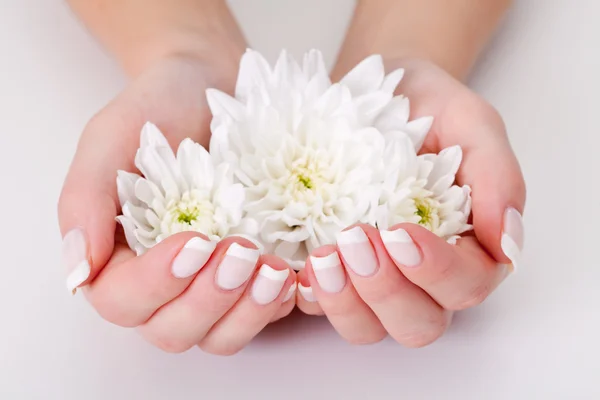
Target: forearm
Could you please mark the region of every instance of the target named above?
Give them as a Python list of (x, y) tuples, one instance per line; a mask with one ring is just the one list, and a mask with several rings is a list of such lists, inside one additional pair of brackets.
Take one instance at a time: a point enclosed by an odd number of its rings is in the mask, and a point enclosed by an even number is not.
[(222, 57), (238, 57), (240, 51), (245, 45), (245, 41), (225, 2), (220, 0), (67, 0), (71, 7), (105, 48), (115, 56), (129, 75), (136, 75), (155, 60), (169, 54), (189, 53), (203, 57), (211, 57), (217, 48)]
[(345, 41), (340, 52), (337, 65), (333, 73), (334, 77), (340, 77), (361, 59), (371, 54), (381, 54), (387, 59), (396, 59), (410, 57), (422, 58), (434, 62), (459, 79), (465, 78), (482, 50), (499, 24), (503, 16), (512, 3), (511, 0), (359, 0)]

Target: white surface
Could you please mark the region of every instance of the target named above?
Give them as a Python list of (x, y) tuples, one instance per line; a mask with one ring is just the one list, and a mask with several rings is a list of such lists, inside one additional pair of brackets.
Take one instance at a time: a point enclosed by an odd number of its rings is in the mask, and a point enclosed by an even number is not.
[[(598, 358), (600, 354), (600, 267), (596, 256), (600, 206), (598, 183), (600, 135), (597, 122), (600, 86), (599, 2), (592, 0), (520, 0), (474, 76), (472, 86), (502, 111), (527, 178), (529, 197), (526, 219), (527, 245), (521, 271), (502, 286), (484, 305), (458, 315), (450, 332), (440, 341), (422, 350), (406, 350), (389, 340), (373, 346), (351, 347), (340, 340), (324, 319), (300, 318), (270, 328), (235, 358), (220, 358), (193, 351), (180, 355), (167, 355), (145, 343), (135, 332), (103, 323), (80, 297), (72, 298), (65, 292), (55, 208), (63, 177), (75, 149), (77, 137), (85, 122), (125, 85), (121, 74), (59, 1), (0, 0), (0, 115), (1, 227), (2, 267), (0, 274), (0, 399), (141, 399), (234, 398), (296, 399), (351, 398), (386, 399), (600, 399)], [(231, 2), (253, 45), (272, 59), (283, 45), (297, 55), (310, 47), (322, 48), (332, 63), (351, 11), (352, 1), (254, 1), (236, 0)]]

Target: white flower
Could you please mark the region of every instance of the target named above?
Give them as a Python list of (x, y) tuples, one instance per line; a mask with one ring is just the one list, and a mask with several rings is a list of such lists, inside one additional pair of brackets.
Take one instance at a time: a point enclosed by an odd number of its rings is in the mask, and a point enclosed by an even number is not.
[(426, 154), (417, 156), (407, 135), (399, 134), (389, 138), (385, 153), (386, 176), (382, 188), (379, 208), (377, 214), (377, 226), (381, 229), (387, 229), (391, 226), (399, 223), (408, 222), (419, 224), (454, 244), (461, 234), (473, 228), (468, 223), (471, 208), (470, 186), (466, 185), (461, 187), (454, 185), (455, 177), (462, 160), (462, 151), (458, 145), (443, 150), (438, 154)]
[(246, 187), (246, 233), (257, 237), (268, 251), (285, 259), (295, 268), (302, 268), (308, 252), (316, 246), (334, 243), (337, 232), (356, 222), (374, 223), (384, 171), (383, 157), (386, 137), (402, 133), (410, 136), (413, 152), (418, 149), (431, 125), (431, 117), (408, 122), (409, 108), (408, 99), (392, 95), (404, 72), (399, 69), (385, 76), (381, 56), (371, 56), (359, 64), (338, 83), (331, 84), (320, 51), (311, 51), (305, 55), (302, 66), (298, 65), (284, 50), (273, 69), (259, 53), (248, 50), (242, 59), (234, 98), (213, 88), (207, 91), (208, 102), (213, 114), (210, 153), (219, 161), (231, 164), (235, 177)]
[(242, 207), (244, 199), (244, 191), (242, 185), (234, 183), (226, 163), (215, 167), (212, 157), (202, 146), (189, 139), (182, 140), (176, 156), (164, 136), (154, 124), (146, 123), (141, 132), (141, 144), (136, 155), (135, 165), (144, 176), (124, 171), (118, 171), (117, 183), (118, 193), (123, 215), (116, 217), (123, 227), (128, 244), (139, 255), (170, 235), (184, 231), (196, 231), (204, 234), (212, 240), (223, 238), (239, 225), (242, 218)]

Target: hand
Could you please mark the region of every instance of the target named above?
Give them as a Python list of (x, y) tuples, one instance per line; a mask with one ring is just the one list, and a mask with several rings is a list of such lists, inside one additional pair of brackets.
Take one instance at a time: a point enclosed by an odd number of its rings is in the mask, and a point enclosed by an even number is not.
[[(282, 302), (295, 280), (295, 273), (283, 261), (271, 256), (260, 256), (253, 243), (240, 238), (227, 238), (214, 247), (201, 235), (189, 232), (171, 236), (138, 258), (127, 246), (121, 234), (117, 236), (115, 218), (120, 211), (116, 187), (116, 174), (119, 169), (135, 172), (134, 157), (140, 141), (140, 131), (146, 120), (155, 123), (167, 137), (173, 149), (187, 136), (205, 145), (208, 143), (210, 114), (205, 101), (205, 87), (217, 87), (224, 90), (233, 88), (239, 59), (205, 61), (190, 55), (179, 54), (164, 57), (154, 63), (132, 82), (129, 87), (90, 121), (83, 132), (60, 198), (58, 210), (61, 231), (64, 236), (65, 263), (69, 269), (68, 288), (81, 287), (86, 297), (103, 318), (120, 326), (137, 327), (147, 340), (166, 351), (182, 352), (197, 344), (205, 351), (217, 354), (231, 354), (241, 349), (270, 321), (288, 314), (294, 307), (294, 299)], [(264, 263), (276, 270), (290, 270), (286, 279), (285, 273), (260, 275), (255, 270)], [(217, 271), (235, 282), (223, 289), (215, 275)], [(184, 246), (192, 238), (201, 245), (194, 248)], [(227, 252), (235, 242), (239, 245), (232, 256)], [(175, 274), (170, 268), (177, 266), (178, 270), (184, 269), (186, 274)], [(234, 257), (240, 252), (247, 257)], [(228, 53), (222, 48), (220, 54)]]
[(491, 106), (440, 68), (428, 62), (417, 60), (398, 60), (387, 63), (389, 70), (404, 67), (407, 73), (397, 92), (407, 96), (411, 102), (411, 119), (432, 114), (434, 123), (421, 152), (436, 152), (453, 145), (460, 145), (464, 151), (463, 163), (456, 178), (460, 185), (469, 184), (472, 189), (474, 235), (466, 235), (453, 246), (419, 225), (401, 224), (393, 227), (385, 234), (370, 226), (362, 225), (351, 227), (341, 237), (352, 237), (350, 241), (341, 239), (337, 244), (316, 249), (307, 262), (306, 267), (298, 276), (299, 282), (311, 289), (300, 287), (305, 296), (297, 299), (299, 308), (310, 314), (325, 314), (342, 337), (353, 343), (371, 343), (379, 341), (388, 334), (398, 342), (409, 347), (421, 347), (434, 341), (444, 333), (450, 322), (453, 311), (466, 309), (481, 304), (516, 265), (523, 243), (523, 231), (521, 219), (526, 195), (525, 184), (517, 161), (508, 141), (502, 119)]

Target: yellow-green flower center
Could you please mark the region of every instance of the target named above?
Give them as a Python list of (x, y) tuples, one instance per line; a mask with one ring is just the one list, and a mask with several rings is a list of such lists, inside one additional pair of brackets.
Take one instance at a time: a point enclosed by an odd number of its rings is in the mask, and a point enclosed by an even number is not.
[(426, 227), (431, 228), (439, 222), (438, 208), (435, 200), (428, 198), (418, 198), (414, 199), (416, 210), (414, 214), (421, 218), (418, 223), (419, 224)]

